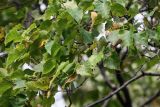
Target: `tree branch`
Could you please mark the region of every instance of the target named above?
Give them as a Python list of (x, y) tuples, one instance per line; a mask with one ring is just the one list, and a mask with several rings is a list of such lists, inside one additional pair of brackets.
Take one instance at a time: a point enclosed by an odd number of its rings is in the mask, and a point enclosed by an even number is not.
[[(122, 90), (123, 93), (125, 97), (125, 106), (123, 107), (132, 107), (132, 103), (131, 99), (128, 88), (126, 87), (125, 86)], [(122, 74), (121, 76), (121, 72), (122, 71), (116, 70), (116, 77), (121, 87), (124, 83), (124, 80)]]
[(153, 101), (160, 96), (160, 89), (156, 94), (150, 97), (147, 101), (143, 103), (140, 107), (144, 107), (149, 104)]
[[(104, 62), (100, 62), (98, 65), (98, 66), (100, 70), (100, 72), (104, 80), (106, 85), (111, 89), (112, 89), (112, 91), (116, 90), (118, 88), (114, 85), (113, 85), (106, 75), (105, 73), (105, 69), (103, 63)], [(124, 100), (121, 96), (120, 93), (118, 93), (116, 94), (118, 99), (123, 106), (125, 106), (125, 104)]]
[(69, 103), (68, 107), (71, 107), (72, 103), (71, 97), (70, 94), (71, 93), (70, 89), (68, 89), (66, 88), (67, 95), (69, 102)]
[[(128, 47), (124, 47), (120, 52), (117, 52), (119, 55), (121, 61), (120, 62), (120, 66), (121, 70), (116, 70), (116, 77), (121, 87), (124, 83), (126, 81), (123, 79), (123, 75), (121, 74), (122, 70), (122, 65), (124, 61), (128, 54)], [(123, 103), (125, 103), (124, 107), (132, 107), (132, 102), (129, 91), (127, 87), (124, 87), (122, 90), (123, 93), (125, 98), (125, 102)]]
[(140, 74), (135, 76), (134, 77), (127, 81), (120, 87), (114, 91), (110, 93), (110, 94), (105, 97), (94, 102), (84, 107), (92, 107), (107, 100), (114, 96), (115, 95), (124, 88), (126, 87), (131, 83), (143, 77), (148, 76), (160, 76), (160, 73), (148, 73), (144, 72)]
[(113, 86), (112, 83), (108, 78), (105, 73), (105, 69), (103, 63), (104, 62), (100, 62), (98, 65), (98, 67), (100, 70), (100, 72), (105, 82), (105, 83), (109, 88), (114, 89), (116, 88), (114, 84)]

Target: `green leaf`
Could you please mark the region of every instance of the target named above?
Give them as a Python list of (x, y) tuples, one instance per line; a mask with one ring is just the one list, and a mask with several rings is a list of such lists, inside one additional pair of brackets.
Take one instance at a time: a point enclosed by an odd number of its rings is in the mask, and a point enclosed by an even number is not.
[(46, 62), (43, 66), (43, 74), (46, 74), (52, 71), (53, 69), (53, 67), (54, 69), (56, 65), (56, 61), (52, 59), (50, 59), (47, 61)]
[(2, 77), (3, 78), (4, 77), (9, 76), (7, 70), (3, 68), (0, 68), (0, 79)]
[(56, 1), (54, 4), (52, 4), (48, 5), (48, 6), (43, 16), (42, 16), (44, 20), (50, 20), (51, 18), (51, 16), (55, 16), (58, 11), (58, 10), (60, 7)]
[(30, 28), (28, 28), (22, 33), (22, 37), (24, 37), (30, 33), (31, 31), (37, 27), (35, 23), (32, 24), (28, 27)]
[(93, 36), (92, 38), (91, 32), (89, 32), (83, 29), (80, 29), (80, 33), (82, 36), (85, 44), (86, 43), (91, 43), (93, 40)]
[(101, 14), (102, 18), (106, 18), (105, 19), (110, 17), (109, 13), (110, 15), (110, 2), (109, 4), (108, 0), (100, 0), (102, 1), (98, 0), (94, 2), (95, 10), (96, 11), (100, 14)]
[(129, 8), (128, 12), (129, 16), (130, 14), (132, 18), (133, 17), (137, 14), (138, 14), (139, 10), (137, 7), (138, 7), (138, 4), (134, 4)]
[(94, 6), (93, 5), (93, 1), (95, 0), (83, 0), (78, 4), (83, 10), (87, 11), (88, 10), (93, 10)]
[[(149, 70), (150, 69), (160, 62), (160, 57), (158, 56), (153, 57), (155, 58), (151, 58), (153, 59), (149, 61), (146, 63), (147, 67), (146, 65), (146, 70)], [(154, 67), (157, 69), (159, 68)]]
[(111, 55), (110, 55), (105, 59), (105, 63), (104, 66), (110, 69), (116, 70), (120, 69), (120, 60), (118, 56), (115, 52), (112, 52)]
[(54, 75), (53, 76), (51, 81), (50, 82), (49, 88), (50, 87), (54, 80), (60, 75), (62, 71), (65, 67), (66, 66), (69, 64), (69, 61), (65, 62), (61, 62), (61, 63), (58, 67)]
[(123, 45), (127, 47), (132, 47), (133, 45), (133, 35), (131, 31), (121, 30), (119, 32), (119, 36), (122, 40), (123, 41)]
[(93, 74), (91, 67), (91, 65), (87, 62), (82, 63), (84, 64), (77, 64), (76, 71), (76, 73), (81, 75), (82, 76), (92, 76)]
[(93, 71), (92, 70), (97, 66), (97, 62), (98, 64), (103, 58), (104, 57), (103, 52), (99, 52), (98, 54), (94, 54), (89, 57), (88, 61), (84, 62), (85, 63), (79, 64), (77, 65), (76, 70), (77, 74), (79, 74), (83, 76), (92, 76), (93, 75)]
[(88, 62), (91, 66), (92, 69), (96, 67), (94, 66), (96, 66), (98, 62), (100, 62), (103, 58), (104, 57), (102, 52), (99, 52), (101, 53), (91, 55), (88, 60)]
[(43, 77), (41, 78), (36, 81), (30, 81), (26, 83), (26, 87), (27, 85), (28, 89), (33, 90), (40, 90), (38, 89), (43, 90), (47, 90), (49, 87), (48, 88), (49, 84), (49, 78), (47, 77)]
[(13, 90), (23, 88), (26, 86), (25, 83), (25, 81), (23, 80), (16, 80), (15, 85), (13, 88)]
[(6, 65), (7, 67), (18, 60), (20, 57), (20, 52), (16, 51), (11, 53), (10, 53), (7, 58)]
[(39, 72), (43, 72), (43, 63), (38, 63), (40, 64), (35, 65), (33, 68), (34, 71)]
[(42, 30), (48, 30), (46, 31), (50, 30), (51, 24), (52, 26), (52, 21), (51, 20), (47, 20), (43, 22), (42, 22), (39, 28)]
[(56, 56), (60, 49), (61, 49), (61, 45), (59, 43), (55, 42), (54, 42), (51, 49), (51, 55)]
[(61, 72), (65, 67), (66, 66), (69, 64), (69, 61), (65, 62), (62, 62), (58, 67), (54, 76), (52, 77), (55, 78), (61, 73)]
[(121, 4), (123, 6), (127, 5), (125, 4), (129, 2), (125, 0), (115, 0), (115, 2)]
[(117, 3), (113, 3), (111, 7), (112, 14), (116, 16), (122, 16), (126, 15), (127, 11), (123, 6)]
[(113, 30), (115, 31), (111, 31), (109, 36), (107, 36), (108, 43), (109, 42), (113, 43), (111, 44), (116, 44), (116, 42), (120, 39), (121, 39), (119, 36), (119, 30)]
[(69, 1), (69, 0), (67, 2), (63, 4), (67, 10), (68, 13), (78, 22), (80, 22), (82, 19), (83, 15), (83, 11), (79, 8), (74, 0)]
[(0, 95), (1, 95), (6, 91), (12, 87), (12, 84), (11, 83), (6, 81), (2, 81), (1, 83), (0, 81), (0, 87), (1, 85), (0, 91)]
[(64, 70), (63, 68), (62, 72), (67, 73), (69, 71), (75, 69), (73, 68), (75, 64), (73, 61), (72, 63), (70, 63), (64, 67)]
[(51, 56), (51, 51), (54, 41), (49, 41), (45, 46), (45, 48), (48, 54), (49, 53)]
[(10, 33), (7, 33), (5, 40), (5, 45), (9, 44), (8, 43), (12, 41), (15, 42), (21, 42), (22, 41), (22, 37), (20, 36), (20, 32), (18, 30), (22, 28), (22, 26), (23, 25), (19, 24), (17, 25), (8, 32)]
[(116, 30), (111, 32), (110, 31), (110, 36), (107, 37), (107, 40), (113, 44), (117, 44), (115, 43), (119, 40), (122, 40), (122, 44), (127, 47), (133, 47), (133, 41), (134, 37), (131, 31), (123, 30)]
[(10, 78), (14, 80), (25, 78), (24, 77), (25, 74), (22, 70), (18, 69), (16, 70), (10, 74)]
[(147, 46), (148, 44), (148, 36), (146, 32), (138, 32), (140, 33), (136, 33), (134, 36), (134, 38), (136, 46), (138, 46), (139, 49), (141, 45)]

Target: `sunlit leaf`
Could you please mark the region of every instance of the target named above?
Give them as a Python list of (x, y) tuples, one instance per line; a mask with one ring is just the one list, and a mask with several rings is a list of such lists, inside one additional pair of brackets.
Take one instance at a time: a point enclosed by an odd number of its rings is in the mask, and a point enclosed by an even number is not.
[(104, 0), (100, 1), (98, 0), (94, 2), (95, 7), (95, 11), (96, 11), (100, 14), (101, 14), (103, 18), (109, 18), (110, 17), (109, 12), (110, 14), (110, 5), (109, 7), (110, 3), (109, 4), (108, 0)]
[(10, 33), (7, 33), (5, 40), (5, 45), (6, 45), (10, 42), (12, 41), (17, 42), (23, 41), (22, 40), (22, 36), (21, 38), (19, 31), (17, 30), (21, 29), (22, 25), (18, 24), (20, 25), (17, 25), (8, 32)]
[(80, 22), (82, 19), (83, 15), (83, 11), (79, 8), (74, 0), (70, 0), (72, 1), (66, 1), (68, 2), (64, 3), (64, 5), (70, 15), (78, 22)]
[(41, 78), (36, 81), (30, 81), (26, 83), (27, 87), (32, 90), (32, 89), (35, 90), (33, 89), (39, 90), (37, 89), (46, 90), (50, 87), (48, 87), (49, 85), (49, 78), (45, 77), (44, 77), (42, 78)]

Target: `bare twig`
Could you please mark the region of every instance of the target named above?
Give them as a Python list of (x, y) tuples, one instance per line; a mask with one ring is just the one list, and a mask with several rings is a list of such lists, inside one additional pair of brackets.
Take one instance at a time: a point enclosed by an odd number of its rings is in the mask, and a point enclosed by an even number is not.
[(120, 87), (114, 91), (110, 93), (110, 94), (105, 97), (94, 102), (84, 107), (92, 107), (107, 100), (111, 98), (111, 97), (115, 95), (124, 88), (126, 87), (133, 82), (143, 77), (148, 76), (160, 76), (160, 73), (148, 73), (144, 72), (140, 74), (135, 76), (134, 77), (127, 81)]
[[(71, 94), (72, 93), (79, 89), (86, 81), (88, 79), (86, 78), (76, 87), (74, 88), (76, 89), (70, 89)], [(67, 94), (67, 91), (65, 90), (63, 91), (58, 91), (56, 92), (61, 92), (65, 93), (66, 92)], [(56, 91), (55, 89), (54, 91)]]

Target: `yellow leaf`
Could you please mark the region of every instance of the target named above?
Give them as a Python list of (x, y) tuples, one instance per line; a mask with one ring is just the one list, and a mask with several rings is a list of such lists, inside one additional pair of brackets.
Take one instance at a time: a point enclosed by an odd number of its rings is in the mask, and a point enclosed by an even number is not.
[(65, 84), (68, 83), (70, 83), (75, 80), (77, 75), (75, 74), (71, 75), (66, 81)]
[(40, 43), (39, 47), (41, 48), (42, 47), (47, 43), (47, 40), (42, 40)]
[(51, 93), (50, 89), (47, 93), (47, 97), (48, 99), (51, 95)]
[(98, 15), (96, 12), (91, 12), (91, 21), (92, 19), (91, 30), (93, 26)]
[(121, 26), (121, 25), (117, 23), (113, 23), (112, 25), (112, 29), (115, 30), (120, 28)]
[(97, 43), (95, 42), (93, 42), (93, 43), (90, 47), (89, 49), (92, 50), (96, 48), (97, 47)]
[(5, 34), (5, 31), (3, 27), (0, 27), (0, 41), (4, 38)]

